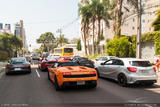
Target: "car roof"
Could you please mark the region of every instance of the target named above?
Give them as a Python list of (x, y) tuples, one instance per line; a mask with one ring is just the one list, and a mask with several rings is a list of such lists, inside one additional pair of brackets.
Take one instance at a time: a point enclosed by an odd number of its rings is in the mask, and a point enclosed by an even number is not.
[(117, 58), (124, 61), (150, 61), (146, 59), (133, 58)]

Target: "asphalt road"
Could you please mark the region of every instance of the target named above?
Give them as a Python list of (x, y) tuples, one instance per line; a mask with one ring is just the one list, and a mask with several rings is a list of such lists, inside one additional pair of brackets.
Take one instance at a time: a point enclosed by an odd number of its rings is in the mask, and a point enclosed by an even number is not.
[[(118, 85), (115, 81), (113, 81), (106, 79), (100, 78), (98, 82), (98, 86), (94, 89), (90, 88), (75, 88), (73, 87), (65, 89), (60, 91), (56, 91), (54, 85), (48, 80), (47, 76), (47, 72), (42, 72), (36, 67), (38, 66), (34, 64), (32, 67), (32, 73), (30, 74), (11, 75), (7, 76), (6, 76), (3, 71), (0, 75), (0, 106), (5, 107), (46, 107), (55, 105), (56, 106), (82, 106), (87, 105), (91, 107), (92, 106), (106, 106), (111, 107), (112, 104), (116, 106), (120, 105), (122, 103), (154, 103), (160, 103), (160, 85), (156, 84), (153, 86), (141, 86), (137, 85), (137, 86), (122, 87)], [(159, 107), (159, 105), (154, 105), (154, 107)], [(144, 106), (147, 107), (153, 107), (151, 106)], [(130, 106), (133, 107), (135, 106)]]

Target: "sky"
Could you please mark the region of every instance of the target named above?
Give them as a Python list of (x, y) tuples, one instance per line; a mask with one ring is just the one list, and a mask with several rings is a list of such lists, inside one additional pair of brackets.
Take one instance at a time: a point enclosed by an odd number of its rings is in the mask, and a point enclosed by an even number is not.
[(54, 33), (55, 36), (58, 36), (57, 29), (62, 28), (62, 32), (65, 36), (66, 38), (71, 39), (75, 37), (79, 37), (79, 21), (75, 19), (79, 18), (78, 17), (78, 1), (80, 0), (1, 0), (0, 13), (0, 23), (4, 23), (3, 24), (7, 23), (11, 24), (11, 29), (13, 34), (14, 28), (15, 30), (14, 24), (22, 20), (24, 21), (24, 26), (26, 34), (26, 37), (28, 45), (32, 44), (31, 45), (31, 47), (29, 47), (30, 52), (31, 51), (34, 49), (39, 48), (40, 44), (39, 46), (36, 42), (36, 39), (43, 33), (47, 32), (51, 32)]

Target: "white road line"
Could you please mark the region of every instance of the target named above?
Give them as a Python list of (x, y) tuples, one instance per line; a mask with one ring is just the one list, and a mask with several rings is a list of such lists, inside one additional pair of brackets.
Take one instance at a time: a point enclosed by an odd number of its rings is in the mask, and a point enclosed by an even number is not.
[(37, 69), (36, 68), (36, 72), (39, 78), (40, 78), (40, 75)]

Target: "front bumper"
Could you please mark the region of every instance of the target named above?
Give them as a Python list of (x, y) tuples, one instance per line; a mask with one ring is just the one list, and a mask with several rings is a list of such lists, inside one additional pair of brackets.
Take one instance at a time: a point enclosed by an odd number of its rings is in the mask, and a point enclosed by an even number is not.
[(134, 75), (130, 75), (132, 76), (128, 76), (128, 80), (127, 78), (128, 82), (127, 80), (128, 84), (131, 84), (143, 82), (143, 83), (148, 82), (152, 82), (156, 83), (158, 79), (158, 76), (157, 75), (145, 76), (140, 76), (136, 75), (138, 76)]

